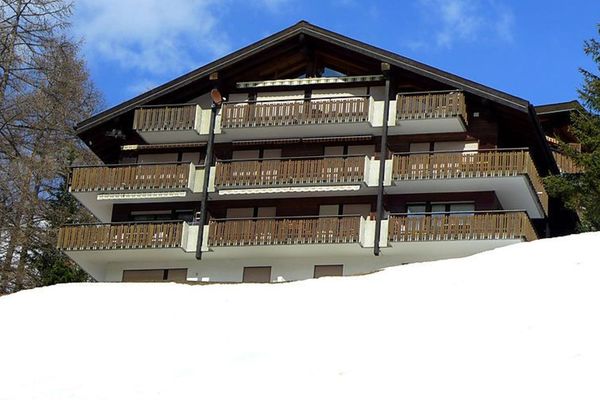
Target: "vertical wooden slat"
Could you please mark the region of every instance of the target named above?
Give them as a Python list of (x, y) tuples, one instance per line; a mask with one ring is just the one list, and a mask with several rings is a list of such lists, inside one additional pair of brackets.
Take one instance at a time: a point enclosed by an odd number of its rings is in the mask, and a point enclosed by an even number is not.
[(189, 173), (190, 164), (184, 163), (180, 164), (163, 164), (149, 165), (121, 166), (79, 167), (73, 168), (72, 174), (71, 191), (92, 191), (113, 190), (136, 189), (165, 189), (186, 188), (188, 184), (187, 180)]
[(435, 215), (428, 214), (420, 215), (393, 215), (389, 217), (388, 226), (388, 239), (392, 242), (419, 241), (460, 240), (522, 239), (530, 240), (536, 240), (537, 236), (529, 218), (525, 212), (495, 212), (490, 213)]
[(213, 220), (209, 222), (209, 236), (208, 240), (209, 246), (241, 246), (316, 243), (328, 244), (335, 243), (354, 243), (358, 242), (360, 226), (360, 217), (354, 216), (343, 216), (322, 218), (316, 217), (298, 218), (242, 220)]
[(254, 103), (224, 104), (223, 109), (222, 128), (228, 128), (282, 126), (301, 124), (336, 123), (348, 123), (367, 122), (369, 115), (368, 98), (364, 97), (338, 98), (287, 101), (283, 102), (279, 101)]
[(295, 159), (217, 162), (216, 166), (215, 185), (219, 187), (265, 186), (304, 184), (339, 183), (361, 182), (364, 178), (364, 170), (365, 156), (354, 156), (352, 157), (335, 157), (319, 159)]
[(59, 229), (57, 248), (65, 250), (107, 249), (111, 250), (118, 249), (164, 247), (180, 247), (183, 231), (183, 222), (165, 222), (163, 223), (137, 223), (112, 225), (108, 224), (64, 226)]

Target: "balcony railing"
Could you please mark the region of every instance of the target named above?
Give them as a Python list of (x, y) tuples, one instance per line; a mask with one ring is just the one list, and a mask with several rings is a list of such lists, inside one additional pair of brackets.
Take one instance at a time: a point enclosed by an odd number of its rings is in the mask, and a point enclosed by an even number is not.
[(279, 159), (245, 160), (218, 161), (216, 165), (215, 186), (220, 187), (240, 187), (273, 186), (312, 184), (333, 184), (362, 182), (364, 178), (365, 156), (348, 156), (344, 157), (299, 158)]
[(388, 241), (393, 242), (445, 241), (450, 240), (499, 240), (522, 239), (529, 241), (536, 240), (537, 236), (529, 218), (525, 212), (517, 211), (499, 211), (497, 212), (478, 212), (469, 214), (461, 213), (450, 213), (446, 214), (436, 213), (390, 215), (388, 227)]
[(582, 169), (573, 161), (573, 159), (558, 151), (553, 151), (553, 155), (556, 162), (559, 168), (560, 172), (565, 173), (581, 173)]
[(81, 166), (73, 167), (71, 175), (70, 188), (72, 192), (132, 190), (181, 189), (187, 187), (190, 168), (191, 163), (174, 163), (172, 164), (145, 164), (90, 166)]
[(313, 99), (280, 101), (264, 101), (237, 103), (225, 103), (222, 108), (222, 128), (245, 128), (313, 124), (334, 124), (367, 122), (369, 117), (369, 97), (363, 96), (361, 97), (317, 98)]
[(493, 177), (515, 176), (523, 174), (528, 176), (547, 214), (548, 208), (548, 197), (536, 167), (527, 149), (497, 149), (493, 150), (459, 151), (451, 152), (425, 152), (394, 154), (393, 159), (393, 167), (392, 176), (394, 180), (410, 180), (433, 179)]
[(270, 245), (315, 244), (328, 244), (355, 243), (359, 242), (360, 222), (360, 216), (333, 216), (329, 217), (297, 217), (211, 220), (209, 224), (208, 246), (247, 246)]
[(133, 129), (139, 132), (158, 131), (186, 131), (196, 129), (199, 107), (195, 104), (184, 104), (182, 105), (152, 106), (137, 108), (134, 113)]
[(423, 119), (432, 119), (458, 117), (462, 117), (464, 123), (467, 124), (467, 112), (464, 94), (459, 91), (444, 91), (442, 92), (425, 92), (403, 93), (398, 94), (397, 99), (397, 121)]
[(105, 250), (128, 249), (173, 248), (181, 246), (184, 222), (180, 221), (169, 222), (135, 223), (91, 224), (64, 226), (60, 228), (58, 236), (58, 248), (66, 251), (81, 250)]

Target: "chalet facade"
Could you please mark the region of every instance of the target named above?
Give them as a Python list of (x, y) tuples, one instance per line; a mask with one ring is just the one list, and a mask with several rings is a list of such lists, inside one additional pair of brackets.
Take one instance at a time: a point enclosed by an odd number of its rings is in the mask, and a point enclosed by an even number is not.
[(559, 171), (535, 108), (527, 101), (303, 22), (291, 27), (78, 124), (78, 135), (105, 164), (73, 167), (69, 191), (100, 220), (97, 224), (64, 226), (59, 232), (59, 247), (98, 281), (122, 281), (277, 282), (332, 275), (364, 274), (386, 266), (467, 255), (502, 246), (552, 235), (554, 207), (543, 188), (541, 177)]

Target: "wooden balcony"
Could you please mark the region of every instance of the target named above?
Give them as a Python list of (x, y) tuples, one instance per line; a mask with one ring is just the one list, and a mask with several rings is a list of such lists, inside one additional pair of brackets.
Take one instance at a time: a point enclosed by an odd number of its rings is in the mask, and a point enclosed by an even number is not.
[(283, 245), (328, 244), (358, 243), (360, 230), (360, 216), (333, 216), (331, 217), (295, 217), (273, 218), (211, 220), (209, 224), (208, 247), (241, 246)]
[(77, 166), (72, 168), (70, 180), (70, 191), (75, 192), (115, 191), (134, 190), (152, 190), (175, 189), (184, 189), (188, 187), (191, 163), (174, 163), (172, 164), (140, 164), (93, 166)]
[(57, 248), (66, 251), (99, 250), (136, 249), (171, 248), (181, 247), (184, 224), (181, 220), (173, 222), (141, 223), (103, 224), (92, 224), (64, 226), (59, 229)]
[(414, 214), (390, 215), (388, 225), (388, 241), (393, 242), (449, 241), (466, 240), (510, 240), (519, 239), (529, 241), (536, 240), (537, 236), (529, 218), (525, 212), (519, 211), (500, 211), (496, 212), (478, 212), (470, 214), (453, 213), (447, 214)]
[(407, 134), (422, 133), (461, 132), (465, 132), (468, 121), (465, 97), (463, 93), (459, 91), (442, 91), (440, 92), (425, 92), (403, 93), (398, 94), (396, 100), (396, 117), (390, 129), (390, 133), (403, 133)]
[(169, 105), (149, 106), (137, 108), (134, 113), (133, 129), (139, 133), (147, 143), (165, 143), (192, 142), (198, 140), (198, 135), (208, 133), (203, 131), (201, 123), (203, 118), (203, 114), (210, 113), (210, 110), (202, 110), (197, 104), (184, 104), (180, 105)]
[(393, 161), (392, 180), (399, 181), (434, 180), (440, 179), (469, 178), (475, 179), (481, 178), (527, 176), (538, 197), (544, 211), (548, 213), (548, 196), (532, 159), (527, 149), (498, 149), (494, 150), (488, 150), (453, 152), (431, 152), (394, 154)]
[(582, 171), (580, 167), (569, 157), (559, 151), (553, 150), (553, 155), (561, 173), (571, 174), (576, 173), (581, 173)]
[[(296, 100), (244, 102), (240, 103), (225, 103), (222, 107), (221, 129), (225, 132), (255, 128), (270, 128), (269, 131), (279, 132), (276, 127), (333, 125), (337, 124), (350, 125), (354, 128), (360, 128), (364, 129), (368, 126), (370, 110), (370, 97), (366, 96), (354, 97), (322, 98)], [(347, 133), (344, 127), (335, 134)], [(307, 131), (311, 133), (309, 126)]]
[(364, 181), (365, 156), (348, 156), (343, 157), (294, 158), (284, 159), (240, 160), (217, 161), (216, 165), (215, 186), (220, 189), (225, 188), (287, 186), (360, 183)]

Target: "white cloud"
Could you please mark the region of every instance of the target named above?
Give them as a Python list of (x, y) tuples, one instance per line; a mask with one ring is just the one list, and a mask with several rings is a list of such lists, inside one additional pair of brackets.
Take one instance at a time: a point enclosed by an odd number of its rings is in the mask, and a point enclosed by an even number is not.
[[(482, 39), (489, 40), (499, 40), (507, 42), (513, 41), (514, 15), (510, 9), (494, 0), (420, 0), (420, 5), (423, 12), (430, 19), (431, 27), (428, 34), (432, 34), (435, 44), (439, 47), (449, 48), (458, 42), (474, 42)], [(420, 43), (420, 40), (414, 40), (413, 43)]]
[(121, 68), (148, 72), (153, 74), (180, 73), (196, 66), (193, 57), (194, 53), (206, 53), (211, 56), (219, 56), (229, 51), (228, 37), (218, 30), (218, 19), (212, 9), (219, 3), (215, 0), (81, 0), (77, 4), (74, 27), (76, 33), (84, 38), (86, 55), (93, 61), (101, 60), (115, 63)]
[(148, 79), (141, 79), (140, 81), (136, 81), (130, 84), (126, 88), (127, 92), (131, 95), (135, 96), (142, 93), (150, 90), (160, 85), (160, 83), (154, 80)]

